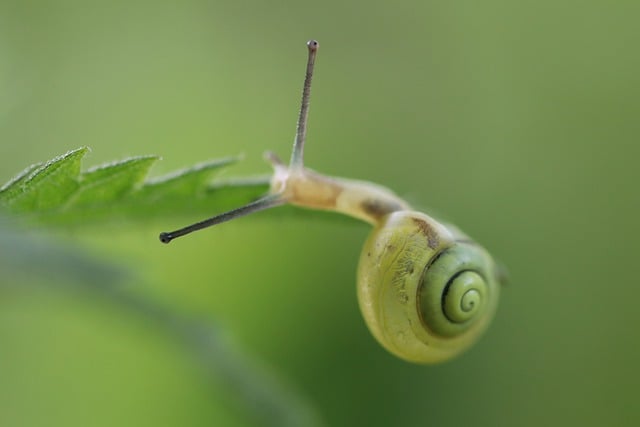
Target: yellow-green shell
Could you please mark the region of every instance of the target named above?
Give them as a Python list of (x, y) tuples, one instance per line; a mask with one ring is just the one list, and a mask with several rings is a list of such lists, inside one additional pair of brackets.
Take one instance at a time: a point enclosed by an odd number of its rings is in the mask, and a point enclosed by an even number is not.
[(388, 215), (379, 227), (375, 228), (364, 247), (358, 269), (358, 297), (360, 306), (368, 326), (377, 340), (392, 353), (405, 360), (421, 363), (433, 363), (446, 360), (460, 353), (473, 344), (487, 327), (496, 309), (499, 293), (496, 267), (491, 257), (484, 249), (453, 232), (427, 215), (412, 211), (399, 211)]

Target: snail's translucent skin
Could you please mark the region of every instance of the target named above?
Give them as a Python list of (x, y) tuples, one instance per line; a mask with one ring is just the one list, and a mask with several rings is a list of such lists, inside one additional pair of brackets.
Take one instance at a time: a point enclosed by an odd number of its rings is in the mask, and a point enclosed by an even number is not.
[(303, 166), (303, 156), (311, 79), (318, 43), (312, 40), (308, 43), (309, 57), (296, 138), (290, 164), (286, 165), (272, 153), (266, 153), (274, 168), (269, 194), (257, 201), (173, 232), (160, 234), (160, 240), (165, 243), (194, 231), (254, 212), (284, 204), (290, 204), (312, 209), (336, 211), (365, 221), (373, 225), (374, 229), (363, 248), (358, 269), (358, 298), (366, 323), (375, 337), (387, 350), (405, 360), (420, 363), (434, 363), (446, 360), (465, 350), (477, 340), (490, 322), (496, 310), (499, 294), (499, 272), (492, 258), (486, 251), (456, 229), (442, 224), (425, 214), (413, 210), (409, 204), (384, 187), (372, 183), (326, 176)]

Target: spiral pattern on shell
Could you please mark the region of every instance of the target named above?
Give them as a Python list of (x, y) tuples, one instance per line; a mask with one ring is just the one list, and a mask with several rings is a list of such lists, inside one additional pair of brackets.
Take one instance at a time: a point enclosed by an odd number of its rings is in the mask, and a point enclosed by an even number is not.
[(436, 334), (445, 337), (452, 337), (462, 333), (471, 327), (484, 313), (485, 304), (490, 296), (487, 282), (483, 275), (486, 275), (483, 250), (475, 245), (468, 243), (457, 243), (452, 246), (443, 250), (426, 266), (418, 292), (421, 318), (425, 326)]
[(410, 361), (421, 363), (432, 363), (446, 360), (460, 353), (476, 342), (491, 321), (496, 308), (499, 295), (498, 273), (495, 263), (487, 251), (456, 230), (450, 229), (422, 212), (400, 211), (391, 214), (372, 232), (362, 252), (358, 272), (358, 294), (361, 310), (369, 328), (378, 341), (393, 354)]

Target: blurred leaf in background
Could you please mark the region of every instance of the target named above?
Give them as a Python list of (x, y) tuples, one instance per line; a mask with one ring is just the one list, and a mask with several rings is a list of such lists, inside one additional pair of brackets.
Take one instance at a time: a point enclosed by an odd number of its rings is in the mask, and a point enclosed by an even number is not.
[[(319, 417), (308, 403), (289, 390), (268, 371), (243, 354), (229, 337), (220, 332), (211, 321), (189, 317), (127, 288), (125, 283), (136, 282), (134, 275), (117, 267), (95, 260), (86, 254), (75, 249), (47, 241), (0, 229), (0, 267), (6, 277), (11, 277), (23, 286), (28, 282), (21, 283), (25, 277), (36, 283), (40, 280), (46, 280), (47, 287), (43, 289), (27, 289), (31, 297), (43, 292), (48, 296), (68, 298), (88, 296), (90, 305), (105, 304), (107, 310), (122, 317), (149, 323), (157, 334), (162, 333), (189, 352), (195, 364), (200, 366), (202, 376), (214, 386), (223, 387), (233, 399), (228, 400), (240, 408), (245, 416), (262, 425), (279, 426), (320, 425)], [(23, 414), (18, 423), (48, 424), (52, 418), (40, 412)], [(7, 281), (0, 290), (15, 295), (25, 290)], [(14, 405), (21, 409), (23, 403), (7, 394), (3, 403), (8, 407)], [(48, 354), (40, 355), (42, 364), (46, 365)], [(127, 414), (131, 422), (136, 419), (136, 413)], [(6, 320), (12, 320), (10, 309)], [(18, 369), (18, 376), (26, 374)], [(49, 388), (45, 385), (39, 393)], [(73, 355), (68, 362), (75, 362)], [(110, 422), (108, 418), (99, 423)], [(61, 296), (54, 293), (62, 290)]]
[[(320, 4), (189, 0), (181, 2), (120, 1), (106, 2), (4, 0), (0, 5), (0, 182), (6, 182), (25, 166), (86, 145), (93, 148), (83, 161), (90, 166), (151, 152), (163, 156), (151, 172), (154, 177), (211, 158), (245, 155), (245, 160), (215, 176), (219, 182), (269, 172), (260, 155), (267, 148), (286, 155), (293, 137), (307, 38), (322, 42), (314, 84), (306, 158), (310, 167), (327, 173), (373, 181), (388, 186), (420, 207), (433, 208), (491, 250), (510, 270), (513, 284), (504, 290), (496, 319), (481, 343), (459, 358), (441, 366), (415, 366), (395, 359), (376, 344), (359, 316), (354, 287), (356, 263), (368, 230), (366, 225), (288, 214), (284, 210), (242, 219), (165, 247), (156, 240), (158, 232), (202, 219), (219, 209), (214, 203), (191, 210), (185, 195), (172, 215), (114, 215), (115, 222), (78, 217), (46, 238), (55, 245), (79, 247), (103, 263), (136, 273), (125, 287), (139, 297), (191, 318), (215, 319), (218, 330), (231, 335), (259, 366), (270, 366), (277, 383), (289, 384), (330, 426), (515, 425), (637, 426), (640, 422), (636, 393), (640, 353), (635, 302), (640, 296), (633, 269), (640, 203), (638, 196), (639, 74), (637, 2), (506, 1), (463, 2), (324, 2)], [(86, 292), (49, 290), (72, 279), (15, 273), (19, 266), (4, 253), (0, 299), (0, 426), (127, 425), (259, 425), (259, 421), (230, 403), (224, 379), (210, 381), (179, 340), (167, 337), (161, 327)]]

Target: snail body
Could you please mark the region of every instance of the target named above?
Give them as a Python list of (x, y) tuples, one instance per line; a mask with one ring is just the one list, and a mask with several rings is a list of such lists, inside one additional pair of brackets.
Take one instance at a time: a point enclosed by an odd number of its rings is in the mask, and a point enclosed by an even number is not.
[(488, 326), (495, 312), (499, 295), (500, 273), (489, 253), (455, 228), (441, 223), (427, 215), (417, 211), (387, 188), (367, 182), (326, 176), (303, 166), (303, 155), (312, 74), (318, 42), (308, 41), (309, 53), (300, 114), (291, 162), (287, 166), (273, 153), (266, 154), (274, 169), (269, 194), (252, 203), (172, 232), (159, 234), (163, 244), (194, 231), (262, 210), (285, 204), (290, 204), (306, 208), (335, 211), (363, 220), (373, 225), (373, 230), (365, 244), (359, 260), (357, 285), (359, 305), (369, 329), (382, 346), (400, 358), (417, 363), (436, 363), (449, 359), (470, 347)]

